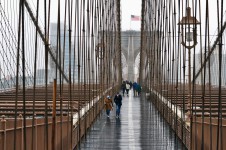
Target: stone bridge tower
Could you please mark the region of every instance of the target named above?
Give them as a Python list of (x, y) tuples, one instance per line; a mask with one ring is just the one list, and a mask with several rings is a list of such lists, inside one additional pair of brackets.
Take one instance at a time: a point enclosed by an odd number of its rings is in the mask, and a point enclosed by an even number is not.
[[(135, 73), (135, 61), (138, 57), (140, 52), (140, 31), (137, 31), (129, 30), (127, 31), (122, 31), (121, 36), (121, 44), (122, 52), (123, 72), (123, 80), (136, 81), (137, 81), (137, 77), (138, 77)], [(137, 67), (139, 66), (138, 64)]]
[[(123, 80), (128, 80), (134, 82), (132, 81), (137, 81), (138, 75), (138, 70), (136, 74), (135, 69), (136, 68), (137, 70), (139, 66), (140, 65), (135, 63), (136, 61), (139, 57), (138, 57), (140, 53), (140, 31), (129, 30), (127, 31), (122, 31), (121, 34), (121, 45), (122, 53), (121, 51), (122, 65), (122, 76)], [(97, 43), (96, 44), (96, 51), (98, 51), (98, 55), (101, 55), (101, 50), (105, 51), (106, 46), (110, 46), (113, 41), (115, 34), (116, 33), (109, 33), (107, 37), (102, 37), (103, 33), (103, 31), (102, 30), (99, 34), (98, 39), (96, 39)], [(106, 74), (106, 72), (104, 64), (106, 65), (106, 63), (102, 62), (100, 58), (101, 67), (102, 66), (103, 66), (100, 70), (101, 72), (105, 72), (101, 74)], [(106, 41), (107, 38), (112, 38), (107, 40), (108, 42), (107, 44)], [(117, 65), (119, 64), (114, 64)]]

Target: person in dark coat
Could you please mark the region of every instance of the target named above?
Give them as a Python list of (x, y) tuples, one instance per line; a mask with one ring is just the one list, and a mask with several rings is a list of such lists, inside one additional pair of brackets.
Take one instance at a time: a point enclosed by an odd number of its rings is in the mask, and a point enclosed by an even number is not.
[(123, 97), (126, 89), (126, 82), (124, 80), (121, 86), (122, 91), (123, 93)]
[(136, 90), (138, 93), (138, 97), (140, 95), (142, 88), (139, 83), (138, 85), (137, 83)]
[(114, 98), (114, 101), (116, 105), (116, 118), (119, 118), (121, 106), (122, 104), (122, 96), (118, 93), (117, 93)]

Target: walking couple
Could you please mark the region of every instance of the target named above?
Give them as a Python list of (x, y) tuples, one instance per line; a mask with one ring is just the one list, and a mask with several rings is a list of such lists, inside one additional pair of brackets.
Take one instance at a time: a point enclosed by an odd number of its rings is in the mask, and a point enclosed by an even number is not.
[[(117, 93), (114, 98), (114, 101), (116, 105), (116, 118), (119, 118), (121, 106), (122, 104), (122, 96), (118, 93)], [(112, 111), (113, 109), (113, 103), (111, 98), (109, 97), (111, 96), (107, 96), (107, 98), (105, 100), (105, 107), (107, 116), (109, 117), (111, 109)]]

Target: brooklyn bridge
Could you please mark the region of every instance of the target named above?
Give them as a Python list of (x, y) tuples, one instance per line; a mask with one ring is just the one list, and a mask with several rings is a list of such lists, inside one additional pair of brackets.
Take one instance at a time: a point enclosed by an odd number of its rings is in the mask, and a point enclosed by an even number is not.
[[(141, 0), (141, 10), (139, 16), (131, 15), (131, 21), (137, 21), (141, 24), (139, 30), (130, 29), (122, 30), (123, 14), (122, 0), (16, 0), (0, 0), (0, 150), (123, 150), (211, 150), (226, 150), (226, 88), (226, 42), (225, 38), (226, 18), (226, 5), (223, 0), (210, 1), (206, 0), (170, 0)], [(116, 105), (113, 99), (118, 92), (122, 97), (122, 103), (120, 115), (116, 117)], [(108, 96), (112, 101), (112, 107), (109, 117), (106, 113), (106, 100)], [(124, 82), (132, 83), (127, 95), (123, 93)], [(137, 94), (137, 85), (141, 86), (141, 93)], [(128, 9), (132, 3), (127, 5)]]

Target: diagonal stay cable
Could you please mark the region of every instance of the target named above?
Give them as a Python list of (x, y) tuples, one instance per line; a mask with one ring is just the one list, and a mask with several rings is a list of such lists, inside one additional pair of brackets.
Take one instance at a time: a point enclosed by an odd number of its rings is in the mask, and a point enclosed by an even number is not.
[(215, 41), (208, 54), (206, 58), (202, 64), (202, 65), (199, 70), (194, 77), (193, 82), (196, 80), (204, 67), (205, 65), (206, 67), (206, 63), (210, 60), (211, 53), (212, 54), (221, 38), (224, 31), (226, 27), (226, 21), (225, 21), (222, 27), (222, 28), (219, 33)]
[(26, 0), (25, 1), (25, 6), (33, 22), (36, 27), (39, 34), (42, 40), (45, 44), (46, 45), (48, 45), (48, 47), (47, 49), (49, 54), (55, 63), (60, 72), (66, 81), (67, 82), (69, 82), (69, 79), (68, 78), (61, 67), (60, 66), (52, 51), (50, 46), (49, 45), (50, 45), (47, 38), (46, 40), (45, 37), (39, 26), (37, 21), (33, 14), (33, 13), (28, 4)]

